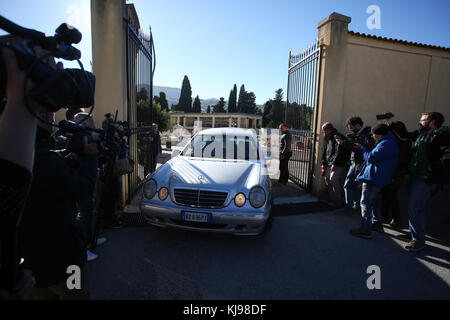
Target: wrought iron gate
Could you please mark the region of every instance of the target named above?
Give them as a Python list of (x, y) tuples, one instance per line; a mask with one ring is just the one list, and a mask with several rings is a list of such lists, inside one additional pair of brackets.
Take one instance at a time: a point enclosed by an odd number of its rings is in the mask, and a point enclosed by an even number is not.
[[(154, 65), (155, 55), (152, 34), (145, 34), (136, 26), (132, 25), (130, 20), (125, 20), (126, 40), (127, 70), (127, 119), (130, 128), (134, 128), (133, 133), (129, 137), (129, 155), (134, 161), (134, 172), (128, 175), (127, 183), (126, 187), (127, 201), (129, 203), (134, 192), (140, 183), (150, 171), (152, 167), (151, 146), (148, 135), (151, 130), (151, 124), (153, 120), (153, 111), (152, 107), (153, 93), (153, 85)], [(138, 100), (143, 100), (149, 104), (150, 112), (150, 119), (149, 123), (142, 123), (138, 122), (137, 115)]]
[(312, 45), (302, 52), (296, 53), (289, 53), (287, 95), (286, 118), (286, 122), (292, 134), (292, 148), (293, 154), (289, 162), (290, 179), (297, 184), (306, 189), (310, 189), (315, 158), (314, 160), (316, 140), (318, 101), (320, 86), (321, 59), (322, 49), (317, 39)]

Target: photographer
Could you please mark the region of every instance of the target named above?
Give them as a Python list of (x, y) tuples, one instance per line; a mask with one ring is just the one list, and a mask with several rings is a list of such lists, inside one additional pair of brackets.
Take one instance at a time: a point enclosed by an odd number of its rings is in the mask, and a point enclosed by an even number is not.
[[(368, 147), (369, 149), (373, 147), (374, 141), (372, 136), (370, 127), (364, 127), (362, 119), (356, 116), (348, 119), (345, 126), (351, 131), (347, 135), (348, 141), (346, 147), (351, 150), (351, 155), (350, 157), (351, 165), (346, 177), (344, 185), (345, 195), (345, 202), (344, 211), (360, 210), (360, 203), (361, 195), (356, 178), (360, 172), (365, 163), (365, 160), (361, 152), (355, 145), (363, 145)], [(345, 142), (341, 140), (337, 141), (342, 146)]]
[(354, 146), (360, 150), (366, 161), (365, 165), (359, 174), (357, 180), (362, 182), (362, 196), (360, 201), (362, 218), (359, 228), (350, 230), (352, 235), (368, 239), (372, 238), (371, 234), (372, 230), (382, 233), (384, 231), (381, 219), (380, 196), (380, 192), (383, 187), (391, 183), (398, 160), (398, 147), (391, 133), (389, 133), (387, 125), (383, 124), (378, 124), (372, 128), (371, 132), (376, 142), (375, 147), (372, 149), (366, 146), (362, 146), (358, 144)]
[[(98, 148), (95, 143), (88, 144), (85, 137), (83, 148), (83, 152), (80, 156), (80, 164), (78, 168), (73, 168), (58, 154), (50, 149), (50, 137), (52, 130), (52, 126), (38, 120), (38, 126), (35, 153), (34, 177), (28, 202), (25, 209), (21, 226), (21, 235), (23, 255), (25, 262), (25, 266), (32, 270), (36, 281), (34, 292), (35, 296), (40, 299), (85, 299), (89, 298), (86, 263), (86, 245), (83, 239), (83, 231), (78, 220), (76, 203), (87, 199), (93, 194), (97, 171), (97, 162)], [(69, 290), (66, 285), (68, 267), (72, 265), (78, 266), (81, 270), (81, 276), (82, 286), (80, 290)], [(41, 111), (38, 117), (52, 124), (55, 114), (47, 111)]]
[(377, 116), (377, 120), (385, 120), (389, 130), (392, 134), (397, 143), (399, 151), (399, 158), (397, 167), (393, 179), (392, 183), (382, 189), (381, 193), (382, 209), (382, 217), (385, 223), (389, 223), (391, 227), (396, 228), (399, 226), (400, 220), (400, 210), (398, 198), (398, 193), (404, 183), (405, 177), (408, 172), (408, 166), (410, 155), (411, 145), (412, 143), (409, 137), (409, 134), (403, 122), (392, 120), (394, 116), (391, 112), (388, 112)]
[[(325, 181), (329, 189), (330, 205), (337, 208), (342, 208), (344, 201), (344, 192), (343, 187), (345, 178), (347, 171), (350, 154), (350, 150), (347, 144), (345, 144), (346, 138), (336, 130), (331, 123), (327, 122), (322, 125), (322, 131), (325, 138), (326, 147), (322, 155), (322, 170), (325, 174)], [(342, 143), (337, 142), (342, 140)]]

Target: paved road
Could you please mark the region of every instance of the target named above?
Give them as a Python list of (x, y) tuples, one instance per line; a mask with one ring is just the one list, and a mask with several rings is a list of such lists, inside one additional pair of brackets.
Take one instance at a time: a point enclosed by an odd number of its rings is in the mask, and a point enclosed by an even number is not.
[[(304, 214), (311, 208), (312, 198), (291, 184), (287, 189), (274, 189), (275, 197), (282, 200), (277, 208), (272, 229), (267, 235), (255, 237), (242, 237), (193, 232), (145, 226), (138, 219), (134, 225), (129, 220), (129, 226), (119, 230), (104, 230), (103, 234), (108, 238), (107, 242), (97, 249), (101, 259), (89, 264), (92, 298), (99, 299), (279, 299), (450, 299), (450, 225), (441, 222), (450, 216), (448, 206), (450, 188), (433, 199), (431, 206), (433, 214), (428, 223), (428, 249), (419, 253), (408, 253), (402, 247), (406, 244), (398, 239), (399, 232), (386, 228), (386, 234), (374, 234), (374, 240), (356, 238), (348, 234), (349, 229), (358, 226), (360, 219), (359, 215), (342, 215), (332, 211)], [(366, 284), (368, 277), (367, 268), (372, 265), (380, 266), (381, 273), (381, 290), (369, 290)], [(289, 205), (287, 199), (294, 196), (306, 199), (307, 205)], [(402, 207), (405, 208), (406, 190), (401, 190)], [(407, 227), (406, 213), (403, 212), (403, 227)]]
[[(389, 229), (385, 235), (375, 234), (372, 241), (352, 237), (348, 233), (348, 228), (358, 225), (359, 217), (338, 215), (331, 212), (310, 214), (283, 216), (276, 217), (271, 231), (267, 235), (258, 237), (239, 237), (200, 233), (152, 227), (129, 227), (118, 230), (105, 230), (108, 242), (98, 249), (100, 259), (89, 264), (91, 278), (92, 298), (97, 299), (444, 299), (450, 299), (450, 253), (449, 244), (430, 238), (428, 250), (413, 255), (402, 249), (403, 242), (395, 238), (398, 233)], [(381, 270), (381, 290), (368, 290), (366, 284), (368, 278), (367, 267), (371, 265), (378, 265)]]

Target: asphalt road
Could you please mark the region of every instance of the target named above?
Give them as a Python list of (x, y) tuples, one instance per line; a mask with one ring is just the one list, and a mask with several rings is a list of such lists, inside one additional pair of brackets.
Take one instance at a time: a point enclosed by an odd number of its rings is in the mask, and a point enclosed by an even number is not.
[[(450, 299), (450, 225), (442, 222), (450, 216), (448, 206), (450, 187), (432, 199), (428, 230), (427, 249), (418, 253), (409, 253), (402, 248), (406, 243), (398, 239), (399, 232), (386, 228), (386, 234), (373, 233), (373, 240), (358, 239), (349, 234), (349, 229), (359, 226), (360, 215), (343, 215), (332, 211), (306, 214), (301, 205), (293, 206), (284, 204), (276, 208), (273, 226), (268, 234), (256, 237), (234, 236), (166, 229), (145, 225), (138, 221), (118, 230), (102, 230), (108, 241), (96, 249), (101, 258), (88, 264), (92, 299), (204, 299), (221, 300), (250, 299), (267, 300), (334, 299)], [(381, 289), (369, 290), (367, 286), (368, 275), (367, 268), (372, 265), (379, 266)], [(286, 189), (275, 189), (275, 197), (295, 194), (300, 191), (291, 185)], [(406, 190), (401, 191), (401, 208), (405, 208)], [(407, 227), (406, 212), (402, 212), (403, 228)]]

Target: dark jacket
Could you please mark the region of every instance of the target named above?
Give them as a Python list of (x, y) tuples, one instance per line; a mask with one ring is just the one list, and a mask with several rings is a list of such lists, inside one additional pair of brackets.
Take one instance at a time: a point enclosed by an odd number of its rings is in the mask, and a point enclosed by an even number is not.
[(282, 156), (284, 158), (288, 158), (292, 155), (291, 146), (292, 141), (292, 137), (291, 133), (288, 130), (283, 133), (281, 133), (280, 148), (280, 156)]
[(336, 140), (336, 136), (339, 136), (342, 141), (347, 142), (346, 137), (339, 133), (338, 133), (336, 129), (333, 129), (330, 135), (328, 135), (325, 139), (326, 146), (324, 151), (322, 155), (322, 165), (325, 166), (332, 166), (332, 165), (340, 167), (348, 167), (348, 163), (350, 158), (350, 153), (351, 151), (348, 144), (346, 143), (339, 145)]
[(419, 140), (425, 140), (425, 151), (426, 159), (424, 164), (427, 168), (428, 173), (425, 179), (426, 182), (434, 184), (446, 184), (450, 183), (450, 127), (444, 126), (434, 131), (431, 135), (428, 136), (424, 133), (420, 134), (414, 144), (412, 153), (413, 155), (411, 161), (410, 170), (412, 169), (412, 165), (417, 156), (416, 156)]
[(398, 160), (398, 149), (397, 144), (391, 133), (388, 133), (387, 135), (377, 141), (375, 146), (372, 150), (367, 146), (362, 146), (361, 151), (366, 161), (366, 162), (362, 170), (357, 177), (357, 180), (367, 183), (375, 185), (381, 188), (392, 183)]
[(408, 173), (408, 166), (409, 162), (412, 142), (410, 138), (410, 135), (407, 130), (405, 124), (399, 121), (395, 121), (397, 122), (392, 122), (389, 126), (389, 130), (392, 134), (397, 143), (399, 151), (399, 156), (397, 168), (395, 172), (395, 178), (402, 177)]
[(350, 144), (349, 148), (351, 148), (351, 155), (350, 159), (351, 163), (355, 165), (357, 169), (357, 172), (359, 172), (363, 166), (365, 162), (365, 160), (360, 150), (353, 148), (353, 144), (356, 143), (372, 148), (374, 146), (375, 142), (372, 136), (371, 131), (371, 127), (363, 127), (359, 132), (355, 133), (351, 133), (347, 135)]
[(159, 154), (162, 152), (161, 139), (159, 131), (155, 133), (152, 131), (150, 135), (153, 139), (153, 140), (151, 143), (152, 153), (155, 154)]
[(80, 157), (80, 166), (75, 169), (69, 166), (59, 154), (50, 150), (50, 139), (37, 139), (35, 150), (35, 160), (33, 172), (33, 181), (21, 225), (21, 245), (25, 266), (33, 271), (38, 287), (46, 287), (65, 281), (67, 277), (67, 267), (71, 265), (83, 266), (86, 261), (86, 245), (81, 228), (81, 224), (78, 220), (76, 202), (86, 200), (93, 194), (97, 173), (97, 157), (93, 155), (87, 155)]

